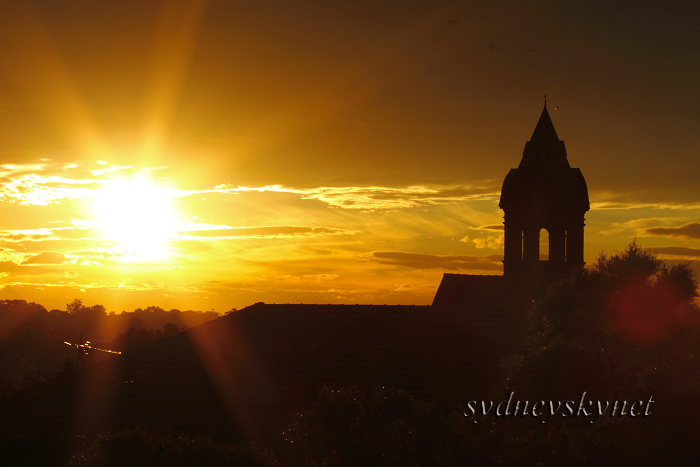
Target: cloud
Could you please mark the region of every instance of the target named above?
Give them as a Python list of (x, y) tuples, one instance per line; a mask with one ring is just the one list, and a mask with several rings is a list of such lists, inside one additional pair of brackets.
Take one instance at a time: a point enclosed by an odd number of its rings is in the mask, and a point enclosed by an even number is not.
[[(457, 202), (468, 200), (497, 199), (500, 192), (500, 180), (485, 180), (469, 185), (424, 185), (401, 187), (370, 186), (322, 187), (303, 189), (288, 188), (280, 185), (272, 185), (260, 187), (245, 187), (226, 184), (200, 190), (168, 190), (171, 195), (180, 197), (213, 193), (277, 192), (298, 194), (303, 199), (314, 199), (334, 207), (365, 210), (391, 210)], [(97, 168), (77, 165), (66, 166), (51, 163), (21, 166), (17, 165), (0, 166), (0, 198), (13, 203), (28, 205), (47, 205), (75, 199), (88, 199), (96, 197), (105, 186), (109, 186), (112, 182), (96, 178), (106, 173), (133, 168), (129, 166), (113, 166), (105, 168), (99, 163)], [(138, 169), (142, 172), (149, 169)]]
[(646, 232), (647, 228), (657, 227), (660, 225), (672, 225), (680, 222), (679, 217), (643, 217), (621, 222), (612, 222), (598, 223), (598, 234), (609, 236), (632, 232), (636, 236), (649, 236)]
[(393, 290), (393, 292), (409, 292), (414, 290), (414, 287), (409, 283), (404, 283), (406, 284), (401, 284), (400, 286)]
[(315, 199), (334, 207), (349, 209), (372, 210), (381, 210), (407, 208), (429, 205), (480, 199), (496, 199), (500, 193), (500, 184), (493, 180), (487, 180), (471, 185), (427, 185), (403, 187), (321, 187), (302, 190), (284, 187), (280, 185), (273, 185), (262, 187), (245, 187), (229, 185), (218, 185), (212, 189), (200, 190), (180, 190), (176, 195), (185, 196), (214, 193), (268, 192), (295, 193), (302, 195), (302, 199)]
[(334, 274), (315, 274), (311, 275), (304, 275), (303, 278), (307, 279), (311, 279), (317, 282), (319, 282), (329, 280), (333, 280), (339, 277), (338, 275)]
[(26, 253), (16, 251), (12, 249), (2, 248), (0, 251), (0, 268), (5, 268), (19, 265), (20, 264), (27, 259), (30, 255)]
[(93, 170), (91, 172), (94, 176), (98, 176), (103, 174), (106, 173), (131, 168), (131, 166), (114, 166), (107, 168), (103, 169)]
[(52, 235), (51, 240), (74, 240), (97, 239), (103, 237), (102, 232), (99, 228), (77, 227), (66, 227), (62, 228), (51, 229)]
[(666, 228), (662, 227), (650, 228), (645, 229), (645, 233), (651, 236), (672, 237), (676, 237), (688, 239), (700, 239), (700, 223), (691, 222), (677, 227)]
[(667, 203), (617, 202), (593, 202), (589, 204), (592, 211), (615, 210), (620, 210), (627, 211), (633, 209), (673, 210), (693, 210), (700, 209), (700, 205), (689, 203), (674, 202)]
[(10, 202), (25, 205), (48, 205), (67, 199), (80, 199), (89, 198), (94, 195), (94, 188), (99, 187), (100, 181), (89, 179), (71, 178), (56, 174), (61, 174), (68, 170), (75, 170), (78, 166), (65, 166), (57, 164), (46, 164), (22, 165), (4, 165), (0, 167), (0, 198)]
[(35, 290), (37, 287), (77, 289), (83, 291), (90, 290), (135, 291), (152, 291), (176, 293), (194, 293), (201, 294), (210, 292), (205, 289), (195, 286), (181, 286), (159, 283), (160, 282), (132, 284), (128, 279), (127, 281), (116, 284), (112, 284), (98, 283), (94, 282), (90, 283), (77, 283), (72, 281), (67, 283), (62, 280), (57, 283), (51, 282), (37, 283), (39, 282), (22, 282), (20, 281), (0, 283), (0, 289), (12, 287), (30, 287)]
[(298, 193), (303, 194), (307, 191), (285, 188), (279, 185), (273, 185), (261, 187), (244, 187), (237, 185), (236, 186), (229, 184), (222, 184), (210, 189), (198, 190), (177, 190), (172, 193), (177, 196), (188, 196), (205, 194), (210, 193), (234, 193), (234, 194), (243, 192), (269, 192), (292, 193)]
[(485, 238), (476, 238), (471, 241), (476, 245), (476, 248), (481, 249), (487, 248), (492, 249), (502, 249), (504, 238), (502, 235), (497, 237), (493, 236), (489, 236)]
[(338, 275), (334, 274), (308, 274), (300, 276), (296, 276), (287, 274), (275, 276), (275, 280), (280, 281), (309, 281), (320, 282), (324, 281), (333, 280), (339, 277)]
[(122, 252), (119, 252), (112, 249), (99, 249), (95, 250), (82, 250), (69, 252), (72, 257), (92, 258), (105, 259), (109, 259), (115, 257), (122, 257), (126, 255)]
[(233, 227), (185, 231), (187, 234), (180, 234), (180, 238), (185, 239), (233, 239), (249, 237), (258, 238), (282, 238), (305, 237), (336, 235), (352, 235), (359, 232), (351, 230), (337, 228), (325, 227), (285, 226), (263, 226), (261, 227)]
[(387, 264), (403, 266), (418, 269), (472, 270), (491, 271), (500, 271), (502, 268), (502, 255), (474, 256), (465, 255), (451, 256), (434, 255), (414, 253), (398, 252), (373, 252), (367, 256), (372, 260), (382, 264)]
[[(114, 183), (113, 181), (94, 178), (110, 172), (132, 168), (128, 166), (114, 166), (107, 168), (99, 167), (91, 171), (90, 165), (68, 165), (50, 162), (45, 162), (40, 164), (20, 165), (0, 165), (0, 199), (14, 204), (29, 205), (49, 205), (59, 203), (66, 200), (89, 199), (96, 197), (101, 189)], [(140, 175), (147, 171), (158, 168), (139, 168)], [(98, 166), (106, 164), (99, 161)]]
[(487, 180), (481, 184), (472, 186), (466, 185), (453, 185), (413, 186), (396, 188), (382, 187), (323, 187), (309, 190), (303, 199), (317, 199), (331, 206), (349, 209), (376, 210), (411, 208), (421, 206), (480, 199), (494, 199), (500, 194), (500, 187)]
[(102, 237), (102, 233), (98, 228), (80, 227), (61, 227), (52, 229), (44, 228), (29, 230), (8, 230), (0, 231), (0, 242), (16, 242), (37, 241), (64, 240), (76, 241), (90, 239), (98, 239)]
[(33, 232), (36, 233), (29, 233), (33, 231), (14, 231), (10, 230), (4, 231), (0, 231), (0, 242), (14, 242), (35, 241), (50, 240), (51, 238), (50, 229), (39, 229)]
[(485, 226), (475, 227), (471, 229), (478, 230), (491, 230), (500, 231), (504, 230), (504, 224), (500, 223), (502, 224), (483, 225)]
[(681, 247), (675, 246), (667, 246), (663, 247), (650, 247), (646, 249), (657, 252), (663, 256), (672, 256), (695, 257), (700, 257), (700, 249), (698, 248)]
[(22, 264), (60, 264), (64, 263), (67, 259), (64, 254), (53, 252), (42, 252), (42, 253), (32, 256), (24, 261)]

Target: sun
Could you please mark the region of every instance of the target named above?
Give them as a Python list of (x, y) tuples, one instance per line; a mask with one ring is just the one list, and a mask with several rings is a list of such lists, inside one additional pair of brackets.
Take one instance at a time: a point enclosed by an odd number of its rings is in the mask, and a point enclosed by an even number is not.
[(158, 259), (168, 255), (168, 244), (173, 235), (179, 221), (177, 213), (173, 205), (172, 189), (152, 183), (146, 179), (136, 180), (110, 180), (95, 196), (93, 207), (96, 224), (102, 231), (105, 238), (117, 242), (120, 249), (126, 254), (126, 258), (141, 259)]

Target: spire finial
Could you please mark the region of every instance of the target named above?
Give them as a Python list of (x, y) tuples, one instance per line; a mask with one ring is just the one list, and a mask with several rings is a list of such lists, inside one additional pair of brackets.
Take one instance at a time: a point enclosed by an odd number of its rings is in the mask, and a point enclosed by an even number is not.
[(547, 96), (545, 93), (544, 98), (544, 107), (546, 110), (546, 102)]

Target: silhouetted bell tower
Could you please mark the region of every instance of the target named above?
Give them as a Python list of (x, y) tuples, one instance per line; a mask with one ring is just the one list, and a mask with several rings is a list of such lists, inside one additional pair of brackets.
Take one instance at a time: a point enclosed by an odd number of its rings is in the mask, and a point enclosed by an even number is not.
[(517, 169), (511, 169), (503, 183), (499, 206), (504, 212), (505, 237), (504, 244), (504, 276), (512, 278), (534, 278), (552, 279), (564, 276), (573, 269), (584, 265), (584, 215), (590, 208), (586, 182), (579, 168), (570, 168), (564, 143), (558, 137), (544, 102), (545, 106), (530, 141), (526, 142), (521, 162)]

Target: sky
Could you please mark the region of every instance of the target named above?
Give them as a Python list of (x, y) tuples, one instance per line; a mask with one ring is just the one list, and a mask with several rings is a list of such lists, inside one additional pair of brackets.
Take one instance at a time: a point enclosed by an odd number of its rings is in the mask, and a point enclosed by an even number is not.
[(621, 250), (633, 240), (656, 251), (671, 264), (700, 259), (700, 31), (696, 26), (700, 5), (696, 2), (594, 1), (385, 1), (10, 0), (0, 2), (0, 299), (22, 299), (61, 309), (74, 298), (118, 311), (149, 307), (226, 311), (262, 301), (268, 303), (430, 304), (444, 273), (502, 274), (502, 212), (498, 207), (501, 185), (510, 168), (516, 168), (541, 112), (544, 93), (559, 138), (565, 141), (570, 164), (583, 170), (592, 206), (586, 217), (585, 260), (591, 265), (600, 253)]

